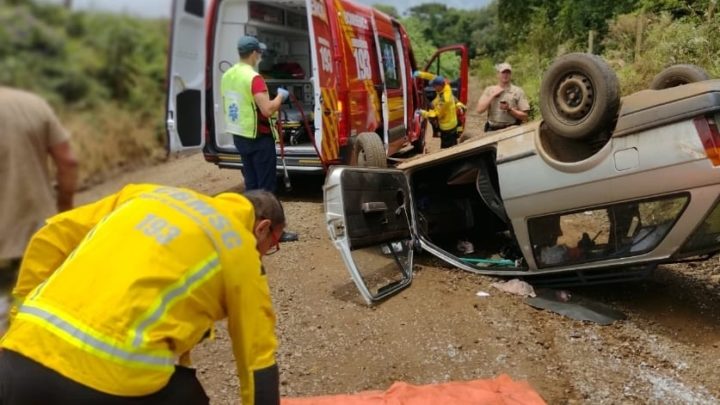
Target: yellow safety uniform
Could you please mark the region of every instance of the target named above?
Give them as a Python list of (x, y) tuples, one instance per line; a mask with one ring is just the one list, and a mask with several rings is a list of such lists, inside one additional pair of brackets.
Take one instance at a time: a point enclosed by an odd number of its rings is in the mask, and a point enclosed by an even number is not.
[(190, 190), (153, 185), (131, 185), (99, 201), (53, 217), (31, 240), (20, 270), (10, 328), (2, 339), (0, 347), (17, 352), (75, 381), (105, 393), (124, 396), (141, 396), (156, 392), (166, 385), (180, 356), (195, 346), (216, 321), (226, 318), (239, 377), (243, 404), (255, 404), (255, 372), (276, 366), (275, 316), (272, 308), (268, 286), (252, 231), (255, 219), (252, 204), (242, 196), (230, 193), (209, 197)]
[[(456, 101), (449, 83), (445, 82), (444, 86), (441, 92), (437, 92), (435, 98), (431, 101), (432, 108), (425, 113), (423, 117), (437, 117), (439, 126), (442, 131), (450, 131), (454, 129), (458, 126), (457, 111)], [(428, 72), (419, 72), (418, 77), (430, 81), (437, 76)]]

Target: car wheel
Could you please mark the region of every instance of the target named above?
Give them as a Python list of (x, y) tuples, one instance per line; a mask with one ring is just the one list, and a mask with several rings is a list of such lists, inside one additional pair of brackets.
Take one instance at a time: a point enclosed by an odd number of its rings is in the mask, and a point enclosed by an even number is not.
[(650, 89), (659, 90), (678, 86), (699, 81), (709, 80), (710, 76), (705, 70), (698, 66), (690, 64), (678, 64), (666, 68), (654, 77), (650, 85)]
[(385, 149), (382, 141), (376, 133), (366, 132), (358, 135), (356, 140), (354, 150), (356, 166), (373, 167), (387, 167), (387, 162)]
[(614, 123), (619, 107), (619, 83), (613, 70), (599, 56), (582, 53), (572, 53), (560, 57), (553, 62), (543, 75), (540, 93), (540, 108), (543, 119), (552, 132), (560, 136), (572, 139), (581, 139), (608, 128)]

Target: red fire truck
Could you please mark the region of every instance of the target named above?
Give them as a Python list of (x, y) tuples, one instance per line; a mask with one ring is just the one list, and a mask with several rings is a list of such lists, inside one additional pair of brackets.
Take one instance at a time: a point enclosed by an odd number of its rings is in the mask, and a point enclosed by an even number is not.
[[(418, 69), (408, 35), (399, 21), (376, 9), (345, 0), (213, 0), (207, 7), (203, 0), (175, 0), (173, 6), (172, 34), (168, 74), (167, 125), (169, 149), (174, 152), (202, 148), (206, 160), (222, 167), (240, 168), (242, 163), (230, 135), (226, 133), (220, 87), (221, 75), (238, 60), (236, 41), (243, 35), (255, 36), (269, 47), (258, 70), (267, 82), (271, 97), (279, 86), (287, 88), (292, 95), (280, 111), (279, 120), (282, 125), (282, 142), (278, 143), (278, 170), (284, 166), (291, 172), (319, 172), (331, 165), (346, 164), (384, 167), (388, 160), (424, 149), (426, 123), (416, 113), (419, 108), (426, 108), (435, 94), (425, 81), (412, 78), (412, 72)], [(468, 54), (466, 45), (455, 45), (440, 49), (421, 70), (443, 75), (452, 84), (457, 100), (467, 103)]]

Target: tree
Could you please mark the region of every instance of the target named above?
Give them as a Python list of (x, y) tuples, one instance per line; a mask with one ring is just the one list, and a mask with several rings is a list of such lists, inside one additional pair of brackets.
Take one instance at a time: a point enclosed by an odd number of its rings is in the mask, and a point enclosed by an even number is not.
[[(501, 25), (501, 33), (511, 39), (512, 44), (519, 44), (527, 41), (533, 15), (539, 12), (544, 13), (547, 17), (547, 22), (554, 30), (557, 36), (558, 44), (568, 42), (576, 45), (585, 43), (588, 31), (592, 30), (598, 33), (598, 43), (602, 40), (608, 29), (608, 21), (621, 14), (627, 13), (637, 8), (641, 2), (654, 3), (658, 0), (620, 0), (608, 1), (586, 0), (499, 0), (499, 10), (498, 14)], [(675, 0), (659, 0), (663, 1), (677, 1)]]
[(692, 15), (699, 16), (708, 13), (712, 13), (717, 2), (717, 0), (640, 0), (639, 4), (644, 11), (653, 13), (668, 12), (674, 19)]
[(409, 18), (414, 18), (423, 23), (422, 33), (423, 37), (430, 41), (436, 47), (444, 45), (442, 38), (444, 35), (443, 31), (448, 29), (446, 18), (448, 7), (440, 3), (427, 3), (413, 7), (408, 10)]
[(372, 7), (377, 9), (390, 16), (397, 19), (400, 17), (398, 12), (396, 8), (395, 7), (391, 5), (381, 4), (373, 4)]
[(419, 66), (422, 67), (429, 59), (435, 51), (435, 48), (431, 42), (425, 37), (424, 33), (427, 28), (427, 22), (421, 20), (413, 16), (400, 19), (407, 33), (410, 38), (415, 59)]

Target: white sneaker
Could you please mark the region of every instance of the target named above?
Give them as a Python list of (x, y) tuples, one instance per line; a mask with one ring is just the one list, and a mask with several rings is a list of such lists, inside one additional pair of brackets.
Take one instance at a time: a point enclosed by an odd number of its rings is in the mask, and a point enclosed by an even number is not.
[(470, 254), (474, 253), (474, 247), (472, 243), (468, 241), (463, 240), (459, 240), (456, 245), (456, 249), (463, 254)]

